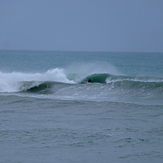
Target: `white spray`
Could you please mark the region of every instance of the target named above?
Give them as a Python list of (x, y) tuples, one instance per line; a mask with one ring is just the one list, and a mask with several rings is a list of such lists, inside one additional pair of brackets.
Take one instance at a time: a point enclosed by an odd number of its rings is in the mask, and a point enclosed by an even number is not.
[(51, 81), (67, 83), (72, 83), (72, 81), (69, 81), (66, 76), (63, 69), (55, 68), (57, 69), (53, 69), (46, 71), (48, 72), (42, 73), (26, 73), (16, 72), (6, 73), (0, 72), (0, 92), (17, 92), (21, 91), (23, 82), (30, 81), (32, 81), (32, 85), (28, 85), (28, 87), (34, 86), (35, 85), (39, 85), (37, 84), (46, 81)]

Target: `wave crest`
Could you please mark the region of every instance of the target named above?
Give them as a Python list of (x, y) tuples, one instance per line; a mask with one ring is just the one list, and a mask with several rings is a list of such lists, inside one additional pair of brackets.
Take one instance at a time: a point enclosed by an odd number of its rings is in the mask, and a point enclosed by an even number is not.
[[(64, 70), (63, 69), (55, 68), (57, 69), (53, 69), (46, 71), (48, 72), (42, 73), (24, 73), (18, 72), (4, 73), (0, 72), (0, 92), (18, 92), (26, 90), (31, 88), (35, 86), (37, 86), (46, 81), (62, 82), (65, 83), (73, 83), (73, 81), (69, 80), (64, 72)], [(24, 83), (25, 82), (27, 83)]]

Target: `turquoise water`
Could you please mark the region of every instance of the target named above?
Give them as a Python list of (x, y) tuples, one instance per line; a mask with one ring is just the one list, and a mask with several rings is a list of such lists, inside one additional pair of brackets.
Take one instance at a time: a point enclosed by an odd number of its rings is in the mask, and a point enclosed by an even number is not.
[(112, 162), (128, 162), (135, 163), (140, 162), (145, 163), (154, 162), (161, 163), (163, 159), (163, 73), (163, 53), (141, 53), (97, 52), (78, 52), (44, 51), (6, 51), (0, 50), (0, 151), (0, 162), (34, 162), (38, 163), (43, 162), (59, 162), (63, 163), (72, 162), (99, 162), (103, 163)]

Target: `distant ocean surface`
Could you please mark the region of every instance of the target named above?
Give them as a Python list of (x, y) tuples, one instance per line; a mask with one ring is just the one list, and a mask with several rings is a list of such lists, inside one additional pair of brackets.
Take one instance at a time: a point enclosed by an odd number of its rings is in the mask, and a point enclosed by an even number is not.
[(40, 51), (14, 51), (0, 50), (0, 163), (85, 163), (163, 163), (163, 53), (104, 52), (84, 52)]

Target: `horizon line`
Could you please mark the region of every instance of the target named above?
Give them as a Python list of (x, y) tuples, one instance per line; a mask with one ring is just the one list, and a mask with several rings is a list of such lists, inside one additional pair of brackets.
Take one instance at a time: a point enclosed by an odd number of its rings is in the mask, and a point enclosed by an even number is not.
[(56, 52), (97, 52), (112, 53), (163, 53), (163, 51), (124, 51), (116, 50), (118, 51), (110, 50), (112, 51), (100, 50), (59, 50), (49, 49), (51, 50), (43, 49), (0, 49), (0, 51), (49, 51), (53, 52), (51, 51)]

